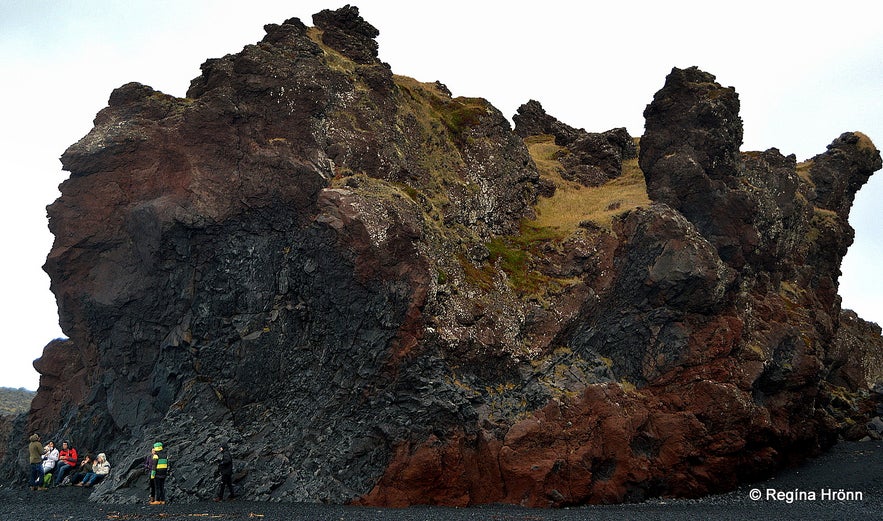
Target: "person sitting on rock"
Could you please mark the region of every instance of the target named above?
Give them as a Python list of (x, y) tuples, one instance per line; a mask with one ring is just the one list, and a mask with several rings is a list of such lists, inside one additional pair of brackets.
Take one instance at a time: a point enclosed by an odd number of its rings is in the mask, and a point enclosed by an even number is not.
[(49, 441), (45, 447), (42, 457), (42, 466), (44, 479), (40, 487), (42, 490), (46, 490), (46, 485), (51, 478), (52, 473), (59, 458), (59, 451), (55, 447), (53, 441)]
[(110, 471), (110, 464), (107, 460), (105, 453), (99, 453), (94, 463), (92, 472), (87, 474), (80, 485), (84, 487), (91, 487), (100, 483), (106, 478)]
[(59, 452), (59, 458), (54, 473), (53, 484), (58, 487), (62, 482), (66, 473), (70, 470), (76, 468), (78, 460), (78, 455), (76, 449), (71, 447), (68, 441), (63, 441), (61, 450)]
[(92, 473), (93, 469), (93, 458), (91, 454), (87, 454), (80, 463), (77, 472), (71, 477), (70, 482), (71, 485), (77, 485), (82, 486), (81, 484), (83, 480), (87, 474)]

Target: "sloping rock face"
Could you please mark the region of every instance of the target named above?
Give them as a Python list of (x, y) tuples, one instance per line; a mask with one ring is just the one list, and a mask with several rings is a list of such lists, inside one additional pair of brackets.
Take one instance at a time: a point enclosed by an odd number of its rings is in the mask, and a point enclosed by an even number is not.
[[(26, 430), (73, 440), (75, 446), (108, 453), (115, 470), (92, 498), (112, 502), (144, 499), (142, 459), (154, 441), (163, 441), (175, 471), (167, 486), (174, 501), (205, 499), (214, 494), (213, 461), (220, 443), (231, 443), (242, 496), (256, 500), (349, 502), (377, 505), (509, 503), (537, 506), (629, 501), (656, 495), (695, 496), (728, 489), (827, 447), (865, 412), (863, 394), (879, 375), (880, 329), (841, 312), (836, 291), (839, 263), (853, 236), (846, 219), (855, 192), (880, 165), (880, 154), (862, 134), (844, 133), (824, 153), (803, 164), (774, 150), (742, 154), (737, 95), (700, 70), (673, 70), (649, 107), (639, 158), (652, 204), (623, 212), (608, 227), (587, 222), (575, 229), (539, 228), (533, 223), (538, 195), (551, 196), (524, 142), (543, 133), (560, 137), (562, 172), (579, 163), (615, 181), (635, 149), (624, 130), (592, 136), (556, 121), (532, 101), (518, 114), (518, 133), (484, 99), (452, 97), (445, 87), (394, 75), (377, 57), (376, 30), (348, 6), (315, 15), (313, 29), (296, 19), (265, 27), (266, 37), (237, 54), (207, 61), (183, 100), (134, 83), (116, 89), (91, 132), (61, 156), (70, 175), (48, 212), (55, 241), (46, 263), (68, 341), (50, 343), (36, 366), (43, 376)], [(26, 433), (20, 427), (8, 438), (2, 470), (10, 475)]]

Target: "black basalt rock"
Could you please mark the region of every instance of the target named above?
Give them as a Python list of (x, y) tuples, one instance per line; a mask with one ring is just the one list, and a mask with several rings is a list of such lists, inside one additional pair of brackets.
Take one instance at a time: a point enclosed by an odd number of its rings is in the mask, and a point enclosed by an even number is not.
[(322, 40), (325, 44), (358, 63), (367, 64), (376, 62), (378, 54), (378, 44), (374, 39), (379, 35), (379, 31), (360, 16), (358, 7), (347, 5), (337, 10), (324, 10), (312, 16), (316, 27), (323, 31)]
[(622, 174), (622, 161), (636, 157), (637, 151), (634, 141), (625, 128), (618, 128), (599, 133), (591, 133), (581, 129), (576, 129), (547, 114), (540, 103), (533, 99), (519, 107), (513, 118), (516, 125), (514, 132), (523, 138), (546, 134), (554, 136), (556, 145), (564, 148), (559, 159), (564, 168), (563, 177), (586, 186), (598, 186)]

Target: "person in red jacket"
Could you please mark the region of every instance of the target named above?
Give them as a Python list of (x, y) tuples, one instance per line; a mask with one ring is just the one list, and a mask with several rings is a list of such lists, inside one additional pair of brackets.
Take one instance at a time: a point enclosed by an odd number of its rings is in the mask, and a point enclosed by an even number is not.
[(57, 486), (61, 485), (65, 475), (70, 469), (76, 468), (78, 461), (78, 455), (76, 449), (70, 446), (69, 441), (64, 441), (62, 444), (62, 448), (59, 452), (59, 458), (56, 466), (54, 480), (54, 485)]

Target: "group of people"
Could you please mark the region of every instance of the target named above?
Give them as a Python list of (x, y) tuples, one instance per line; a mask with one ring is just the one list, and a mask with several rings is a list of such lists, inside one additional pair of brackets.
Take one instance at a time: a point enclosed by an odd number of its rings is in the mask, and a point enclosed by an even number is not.
[(67, 441), (63, 441), (60, 450), (56, 448), (53, 441), (48, 441), (44, 447), (38, 434), (33, 434), (29, 439), (28, 451), (31, 470), (29, 484), (31, 490), (46, 490), (51, 486), (60, 486), (64, 484), (86, 487), (90, 487), (98, 484), (107, 477), (110, 471), (110, 464), (105, 454), (101, 452), (95, 459), (88, 453), (81, 461), (75, 448)]
[[(94, 459), (88, 454), (80, 461), (77, 452), (68, 441), (63, 441), (61, 450), (56, 449), (52, 440), (43, 445), (38, 434), (30, 436), (28, 448), (31, 471), (29, 485), (32, 490), (45, 490), (49, 487), (67, 484), (75, 486), (90, 487), (100, 483), (110, 474), (110, 465), (105, 454), (101, 453)], [(169, 462), (161, 442), (156, 442), (144, 463), (149, 477), (149, 504), (154, 505), (166, 504), (165, 482), (169, 474)], [(226, 444), (221, 444), (217, 472), (221, 481), (219, 489), (214, 501), (224, 500), (225, 489), (229, 491), (228, 498), (232, 500), (235, 496), (232, 482), (233, 470), (233, 459)]]

